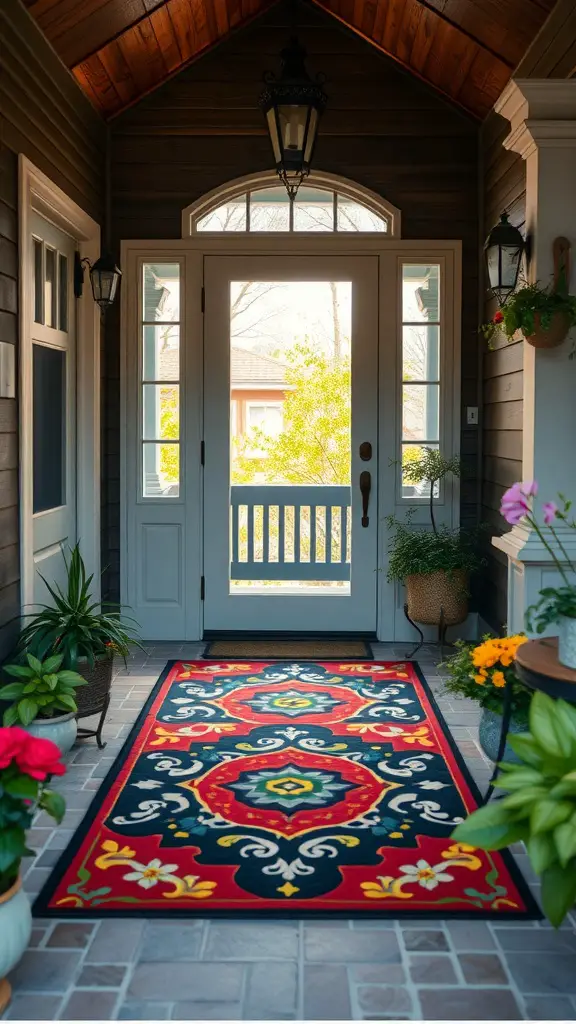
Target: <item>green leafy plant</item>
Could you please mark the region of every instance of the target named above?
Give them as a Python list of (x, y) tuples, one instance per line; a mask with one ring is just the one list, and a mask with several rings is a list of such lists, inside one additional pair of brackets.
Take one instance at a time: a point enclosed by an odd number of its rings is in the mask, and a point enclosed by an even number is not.
[(35, 737), (19, 727), (0, 728), (0, 895), (6, 893), (15, 883), (18, 877), (22, 858), (35, 855), (26, 845), (26, 833), (31, 827), (37, 810), (42, 809), (60, 824), (64, 816), (65, 802), (60, 794), (47, 788), (46, 781), (51, 775), (63, 775), (66, 770), (60, 759), (62, 753), (52, 741)]
[(16, 664), (4, 666), (3, 671), (16, 680), (5, 685), (0, 689), (0, 700), (13, 702), (4, 713), (3, 720), (5, 726), (12, 726), (18, 723), (26, 727), (36, 718), (51, 718), (59, 715), (77, 711), (75, 696), (76, 687), (86, 684), (86, 680), (74, 670), (62, 670), (63, 655), (54, 655), (42, 662), (29, 653), (26, 657), (27, 664)]
[(529, 630), (541, 634), (550, 625), (557, 623), (563, 617), (576, 618), (576, 587), (570, 585), (557, 588), (544, 588), (539, 592), (540, 600), (534, 605), (527, 609), (527, 621)]
[(387, 576), (389, 581), (405, 580), (407, 576), (445, 571), (449, 573), (460, 569), (473, 570), (482, 562), (477, 553), (473, 535), (459, 530), (452, 530), (445, 526), (437, 527), (434, 511), (434, 500), (438, 485), (447, 475), (461, 476), (461, 465), (459, 457), (446, 458), (437, 450), (423, 447), (419, 457), (411, 459), (402, 466), (404, 482), (415, 484), (426, 482), (429, 487), (429, 500), (428, 507), (432, 530), (424, 530), (413, 526), (412, 522), (416, 509), (409, 509), (403, 521), (392, 515), (386, 517), (387, 526), (393, 533), (389, 545)]
[(518, 681), (514, 667), (514, 656), (517, 649), (527, 639), (523, 634), (502, 638), (493, 637), (487, 634), (480, 645), (460, 640), (455, 641), (456, 652), (444, 661), (439, 667), (447, 673), (444, 685), (445, 693), (474, 700), (483, 708), (501, 714), (506, 683), (512, 683), (512, 710), (517, 715), (526, 715), (526, 725), (530, 700), (530, 692)]
[(503, 332), (509, 341), (513, 340), (515, 334), (519, 331), (526, 337), (533, 335), (537, 327), (536, 316), (543, 330), (549, 330), (555, 314), (565, 315), (569, 327), (576, 326), (576, 297), (561, 291), (554, 290), (552, 286), (547, 288), (542, 288), (537, 284), (527, 284), (513, 293), (497, 312), (490, 323), (482, 325), (480, 330), (490, 343), (498, 332)]
[(44, 582), (53, 601), (52, 605), (42, 605), (40, 612), (31, 615), (19, 638), (18, 651), (31, 653), (41, 660), (49, 654), (61, 654), (65, 668), (76, 669), (80, 659), (85, 659), (91, 669), (100, 660), (118, 655), (127, 657), (131, 644), (140, 645), (132, 620), (122, 616), (118, 605), (105, 606), (92, 598), (91, 591), (93, 574), (88, 576), (78, 545), (71, 549), (70, 558), (66, 560), (67, 576), (66, 589)]
[(541, 877), (543, 910), (552, 924), (558, 928), (576, 900), (576, 707), (561, 700), (554, 700), (538, 691), (532, 698), (529, 713), (529, 732), (508, 737), (508, 742), (521, 760), (519, 764), (503, 763), (495, 785), (506, 792), (506, 796), (475, 811), (453, 831), (453, 839), (486, 850), (498, 850), (516, 842), (525, 842), (533, 870)]

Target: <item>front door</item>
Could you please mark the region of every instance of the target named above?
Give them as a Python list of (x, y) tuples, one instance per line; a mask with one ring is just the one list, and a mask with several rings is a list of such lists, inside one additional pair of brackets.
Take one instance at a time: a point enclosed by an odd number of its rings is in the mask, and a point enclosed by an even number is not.
[(31, 220), (30, 255), (33, 265), (33, 288), (29, 313), (32, 344), (32, 369), (31, 408), (23, 411), (32, 418), (32, 447), (31, 458), (33, 517), (33, 543), (32, 560), (34, 571), (32, 595), (35, 603), (44, 603), (49, 599), (42, 577), (49, 583), (63, 585), (66, 577), (64, 557), (68, 547), (76, 543), (76, 385), (75, 308), (73, 289), (74, 240), (38, 214), (33, 212)]
[(375, 632), (377, 584), (377, 511), (378, 256), (309, 256), (205, 257), (204, 500), (204, 627), (205, 631), (342, 632)]

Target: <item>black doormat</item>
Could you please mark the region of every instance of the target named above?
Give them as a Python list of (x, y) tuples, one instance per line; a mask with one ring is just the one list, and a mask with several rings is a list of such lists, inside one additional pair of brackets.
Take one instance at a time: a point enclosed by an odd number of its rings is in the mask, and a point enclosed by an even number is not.
[(274, 660), (284, 660), (288, 658), (307, 659), (320, 659), (324, 661), (337, 660), (373, 659), (372, 647), (366, 640), (348, 639), (307, 639), (265, 638), (261, 639), (238, 637), (210, 641), (204, 650), (203, 657), (217, 659), (240, 658)]

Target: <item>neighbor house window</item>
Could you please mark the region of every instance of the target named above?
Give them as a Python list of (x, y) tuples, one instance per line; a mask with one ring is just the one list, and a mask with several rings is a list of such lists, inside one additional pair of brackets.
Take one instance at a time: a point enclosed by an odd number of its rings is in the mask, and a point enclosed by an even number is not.
[(295, 201), (291, 203), (284, 187), (268, 187), (245, 192), (227, 200), (196, 219), (192, 225), (195, 232), (261, 232), (276, 233), (299, 232), (368, 232), (389, 233), (389, 221), (360, 202), (336, 191), (318, 188), (309, 185), (300, 187)]
[(180, 340), (181, 320), (180, 297), (180, 263), (143, 263), (141, 283), (141, 334), (142, 342), (141, 377), (142, 496), (146, 498), (178, 498), (180, 494)]
[(403, 263), (402, 275), (402, 497), (412, 499), (426, 496), (429, 492), (424, 485), (408, 483), (406, 479), (406, 466), (420, 455), (424, 447), (438, 449), (440, 437), (440, 348), (442, 327), (441, 320), (441, 277), (439, 264), (419, 264)]
[(248, 402), (246, 406), (246, 426), (250, 447), (248, 454), (252, 457), (264, 457), (267, 453), (258, 446), (257, 438), (262, 435), (268, 438), (276, 438), (281, 434), (283, 426), (283, 413), (282, 402)]

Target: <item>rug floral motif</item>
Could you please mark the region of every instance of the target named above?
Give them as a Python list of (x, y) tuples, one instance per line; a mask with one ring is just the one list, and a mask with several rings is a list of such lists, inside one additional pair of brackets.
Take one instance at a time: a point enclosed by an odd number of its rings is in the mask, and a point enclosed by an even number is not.
[(451, 743), (427, 688), (412, 663), (175, 662), (164, 673), (80, 829), (38, 899), (35, 912), (55, 916), (126, 914), (297, 913), (390, 915), (533, 916), (535, 907), (509, 856), (484, 852), (451, 840), (452, 829), (477, 805), (466, 770)]

